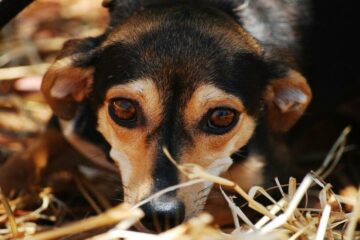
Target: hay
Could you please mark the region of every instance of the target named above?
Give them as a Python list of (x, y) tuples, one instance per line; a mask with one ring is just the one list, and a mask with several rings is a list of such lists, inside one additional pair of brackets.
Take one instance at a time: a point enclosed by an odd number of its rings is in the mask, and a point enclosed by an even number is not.
[[(252, 187), (248, 193), (235, 183), (226, 179), (212, 175), (205, 171), (199, 166), (193, 164), (177, 165), (165, 147), (164, 152), (180, 171), (188, 177), (189, 181), (160, 191), (149, 198), (132, 207), (124, 204), (111, 208), (105, 212), (101, 210), (110, 207), (106, 199), (99, 200), (99, 194), (83, 175), (78, 176), (78, 187), (92, 207), (99, 213), (95, 216), (56, 228), (43, 231), (45, 227), (38, 223), (40, 219), (47, 219), (55, 222), (57, 215), (45, 213), (56, 200), (48, 187), (36, 196), (42, 201), (41, 206), (35, 210), (22, 215), (13, 213), (20, 211), (19, 207), (31, 198), (21, 197), (9, 202), (1, 193), (0, 222), (5, 223), (5, 227), (0, 228), (0, 239), (12, 239), (18, 237), (23, 237), (27, 239), (45, 240), (80, 234), (108, 226), (109, 228), (97, 234), (89, 234), (88, 239), (97, 240), (103, 240), (123, 238), (128, 239), (161, 240), (184, 239), (227, 239), (231, 240), (246, 239), (261, 240), (280, 239), (343, 239), (347, 240), (354, 239), (360, 239), (360, 231), (356, 227), (360, 217), (360, 191), (352, 189), (351, 197), (338, 195), (333, 192), (330, 184), (325, 183), (319, 175), (329, 172), (325, 169), (333, 169), (334, 162), (338, 161), (344, 148), (347, 135), (351, 129), (346, 128), (334, 145), (320, 169), (305, 176), (299, 185), (295, 178), (289, 178), (286, 191), (277, 179), (277, 187), (281, 193), (281, 199), (274, 199), (270, 193), (261, 187), (257, 186)], [(175, 189), (186, 187), (207, 181), (234, 189), (242, 198), (246, 200), (249, 207), (261, 214), (263, 217), (256, 221), (247, 216), (242, 209), (234, 203), (232, 197), (221, 190), (234, 216), (234, 229), (229, 233), (225, 233), (222, 229), (212, 226), (213, 217), (207, 213), (203, 213), (181, 225), (160, 234), (141, 233), (128, 229), (136, 224), (143, 215), (139, 207), (149, 201)], [(307, 194), (317, 188), (321, 189), (316, 191), (318, 200), (318, 206), (309, 206), (306, 200)], [(272, 204), (265, 206), (255, 199), (260, 194), (265, 196)], [(96, 204), (102, 201), (101, 207)], [(92, 196), (98, 196), (95, 201)]]

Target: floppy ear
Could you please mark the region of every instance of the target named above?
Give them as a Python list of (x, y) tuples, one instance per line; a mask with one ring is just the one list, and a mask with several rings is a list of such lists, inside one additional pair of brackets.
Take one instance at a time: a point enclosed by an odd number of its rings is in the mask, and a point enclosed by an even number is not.
[(55, 62), (50, 66), (43, 79), (41, 90), (45, 98), (55, 114), (60, 118), (67, 120), (72, 119), (75, 115), (78, 104), (83, 101), (90, 91), (93, 79), (93, 68), (83, 62), (87, 62), (90, 57), (89, 48), (94, 46), (89, 42), (92, 39), (85, 39), (83, 40), (71, 40), (66, 43)]
[(285, 76), (275, 79), (271, 79), (265, 91), (264, 97), (266, 110), (266, 121), (269, 127), (275, 132), (284, 132), (290, 129), (294, 125), (304, 112), (311, 101), (312, 93), (310, 88), (305, 78), (298, 72), (294, 70), (289, 70)]

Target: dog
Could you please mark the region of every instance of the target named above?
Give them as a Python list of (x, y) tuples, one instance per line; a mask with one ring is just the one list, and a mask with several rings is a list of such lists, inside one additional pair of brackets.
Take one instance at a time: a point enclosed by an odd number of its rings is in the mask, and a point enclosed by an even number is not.
[[(246, 189), (255, 184), (263, 184), (266, 179), (266, 168), (273, 157), (271, 139), (284, 133), (294, 125), (305, 111), (312, 98), (312, 92), (298, 66), (301, 50), (301, 37), (300, 30), (304, 23), (306, 1), (266, 0), (242, 1), (201, 0), (197, 1), (175, 0), (108, 0), (103, 3), (109, 10), (111, 18), (107, 28), (101, 36), (68, 41), (44, 77), (41, 89), (54, 114), (67, 141), (88, 159), (105, 168), (111, 169), (115, 163), (121, 177), (125, 203), (136, 204), (162, 189), (188, 181), (162, 152), (165, 146), (178, 164), (195, 163), (214, 175), (229, 174), (238, 184)], [(155, 230), (154, 217), (156, 217), (162, 229), (179, 224), (202, 210), (212, 186), (207, 183), (176, 190), (151, 201), (142, 206), (145, 216), (141, 223), (147, 230)]]

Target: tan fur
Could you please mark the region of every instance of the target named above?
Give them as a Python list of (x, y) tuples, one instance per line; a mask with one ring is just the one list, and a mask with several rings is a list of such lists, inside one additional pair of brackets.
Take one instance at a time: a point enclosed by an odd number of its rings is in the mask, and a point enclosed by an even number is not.
[[(98, 111), (98, 130), (105, 138), (111, 147), (110, 155), (120, 171), (124, 190), (124, 199), (127, 203), (135, 204), (151, 194), (154, 182), (153, 170), (159, 148), (157, 138), (153, 134), (162, 125), (164, 104), (162, 100), (168, 96), (166, 92), (160, 92), (154, 81), (164, 82), (174, 76), (191, 80), (197, 84), (205, 79), (211, 81), (212, 73), (208, 70), (215, 66), (216, 61), (207, 50), (194, 54), (181, 48), (179, 55), (161, 51), (161, 41), (143, 45), (141, 41), (146, 34), (154, 32), (159, 29), (163, 32), (179, 23), (178, 19), (173, 22), (166, 17), (174, 17), (176, 11), (184, 11), (182, 7), (175, 6), (162, 9), (140, 10), (103, 35), (106, 39), (101, 43), (95, 42), (97, 50), (105, 49), (108, 45), (117, 44), (124, 45), (139, 55), (139, 61), (144, 63), (155, 61), (156, 70), (150, 73), (153, 79), (135, 79), (125, 84), (120, 84), (109, 89), (105, 97), (105, 101)], [(230, 168), (232, 161), (230, 156), (246, 144), (253, 134), (256, 124), (254, 117), (248, 114), (241, 99), (210, 84), (204, 84), (197, 87), (194, 92), (180, 93), (179, 104), (191, 94), (190, 99), (183, 108), (178, 109), (183, 123), (184, 131), (189, 134), (193, 142), (180, 147), (175, 157), (179, 164), (194, 163), (201, 166), (214, 175), (224, 174), (245, 189), (262, 182), (263, 161), (257, 156), (251, 156), (243, 162)], [(64, 53), (52, 66), (45, 76), (42, 87), (45, 97), (59, 118), (69, 120), (75, 115), (77, 104), (84, 100), (91, 90), (93, 73), (93, 68), (75, 68), (74, 60), (82, 57), (77, 51), (77, 45), (82, 42), (74, 40), (64, 47)], [(311, 99), (311, 92), (304, 78), (298, 72), (290, 71), (289, 75), (281, 79), (272, 80), (263, 97), (268, 111), (266, 116), (269, 126), (276, 132), (284, 131), (291, 127), (305, 110)], [(263, 49), (254, 37), (244, 30), (236, 20), (215, 9), (203, 12), (195, 10), (187, 12), (192, 20), (181, 19), (183, 27), (191, 27), (197, 33), (214, 41), (213, 46), (219, 46), (219, 50), (228, 53), (236, 53), (240, 50), (262, 56)], [(240, 114), (239, 120), (229, 132), (221, 135), (213, 135), (205, 133), (199, 128), (199, 122), (209, 110), (220, 106), (236, 109)], [(108, 108), (112, 98), (127, 98), (137, 102), (141, 108), (145, 121), (134, 128), (122, 127), (111, 118)], [(185, 204), (186, 219), (203, 209), (212, 183), (205, 183), (178, 190), (176, 197)], [(300, 96), (295, 102), (288, 101), (292, 95), (278, 95), (289, 87), (303, 92), (305, 97)], [(64, 131), (67, 138), (75, 147), (84, 148), (86, 152), (90, 152), (89, 147), (78, 139)], [(177, 36), (173, 34), (166, 36), (176, 44)], [(180, 175), (180, 182), (188, 181), (185, 176)], [(171, 86), (162, 86), (162, 89), (171, 90)], [(174, 66), (175, 59), (180, 60), (178, 65)], [(192, 41), (193, 35), (186, 36)]]
[[(112, 147), (112, 156), (118, 165), (122, 174), (122, 178), (126, 195), (125, 200), (131, 203), (135, 203), (150, 194), (153, 178), (151, 174), (153, 167), (157, 144), (155, 139), (148, 143), (146, 138), (147, 134), (152, 132), (161, 124), (162, 116), (162, 104), (159, 92), (152, 80), (148, 79), (139, 79), (126, 84), (116, 86), (110, 89), (106, 95), (106, 100), (104, 106), (100, 108), (98, 113), (99, 119), (99, 130), (105, 137)], [(254, 130), (255, 122), (245, 111), (243, 103), (238, 98), (223, 91), (212, 85), (201, 85), (193, 94), (186, 106), (183, 112), (185, 129), (189, 132), (194, 140), (194, 145), (183, 150), (179, 162), (180, 164), (187, 163), (195, 163), (216, 174), (226, 171), (231, 164), (230, 155), (247, 143)], [(215, 136), (207, 135), (197, 128), (197, 124), (205, 113), (210, 109), (219, 106), (225, 106), (233, 108), (241, 113), (240, 119), (237, 125), (229, 133), (219, 136)], [(145, 126), (132, 129), (126, 129), (116, 124), (109, 115), (107, 110), (109, 100), (117, 97), (129, 98), (138, 102), (144, 112), (147, 122)], [(204, 185), (196, 185), (191, 188), (186, 188), (179, 191), (178, 197), (184, 201), (186, 206), (188, 217), (193, 211), (201, 210), (204, 204), (197, 206), (193, 202), (199, 197), (198, 192), (211, 185), (208, 183)], [(186, 181), (185, 177), (181, 175), (181, 181)]]
[[(269, 85), (266, 89), (264, 95), (264, 99), (266, 104), (267, 110), (266, 121), (270, 128), (275, 132), (282, 132), (286, 131), (291, 128), (302, 115), (308, 106), (312, 98), (312, 93), (310, 88), (305, 78), (298, 72), (292, 69), (285, 78), (271, 80)], [(294, 91), (294, 96), (290, 96), (289, 98), (281, 99), (281, 95), (282, 95), (284, 91)]]
[[(98, 113), (98, 129), (104, 136), (110, 144), (114, 153), (114, 160), (120, 169), (125, 192), (125, 201), (132, 203), (136, 203), (149, 194), (152, 186), (153, 179), (151, 172), (153, 165), (153, 159), (155, 158), (156, 146), (155, 140), (149, 143), (146, 138), (147, 134), (152, 131), (160, 124), (162, 111), (160, 96), (155, 85), (151, 80), (145, 79), (140, 79), (127, 84), (115, 86), (109, 90), (106, 96), (106, 100), (103, 107), (101, 107)], [(133, 129), (124, 128), (116, 124), (111, 118), (108, 113), (108, 105), (110, 98), (121, 97), (130, 98), (138, 102), (142, 108), (147, 119), (146, 126)]]
[[(210, 24), (201, 18), (197, 19), (198, 23), (192, 26), (205, 34), (213, 35), (220, 39), (223, 43), (224, 48), (239, 49), (246, 49), (259, 55), (260, 55), (263, 50), (256, 40), (248, 33), (235, 21), (231, 18), (223, 14), (221, 21), (214, 21)], [(166, 22), (165, 18), (178, 8), (174, 7), (173, 9), (168, 9), (167, 12), (161, 13), (155, 13), (150, 10), (145, 11), (140, 14), (132, 16), (125, 21), (124, 23), (117, 26), (103, 43), (102, 47), (110, 45), (116, 42), (128, 43), (129, 44), (133, 43), (140, 39), (142, 35), (155, 30), (165, 24)], [(151, 59), (152, 53), (148, 51), (142, 52), (144, 59)]]
[(136, 42), (142, 34), (148, 33), (160, 26), (164, 19), (164, 15), (155, 15), (148, 11), (140, 15), (134, 15), (128, 18), (124, 23), (117, 26), (103, 43), (102, 47), (110, 45), (115, 42), (132, 43)]
[[(191, 147), (184, 148), (179, 163), (195, 163), (212, 172), (214, 167), (220, 167), (221, 169), (217, 174), (227, 170), (231, 163), (229, 156), (247, 143), (253, 133), (255, 126), (255, 120), (246, 113), (242, 102), (238, 98), (227, 93), (211, 85), (203, 85), (196, 90), (188, 103), (184, 113), (185, 128), (191, 133), (194, 143)], [(202, 132), (195, 127), (203, 115), (211, 108), (218, 106), (225, 106), (234, 108), (241, 113), (239, 121), (235, 127), (229, 132), (223, 135), (209, 135)], [(197, 211), (201, 210), (202, 206), (197, 206), (194, 202), (198, 197), (197, 193), (210, 185), (203, 185), (199, 184), (190, 188), (180, 189), (178, 195), (185, 201), (185, 205), (188, 207), (187, 212)], [(186, 179), (183, 175), (180, 180), (185, 181)]]
[(64, 119), (69, 120), (74, 116), (77, 108), (77, 104), (83, 100), (91, 90), (93, 70), (92, 68), (82, 68), (73, 66), (73, 57), (66, 57), (56, 60), (55, 62), (46, 73), (43, 80), (41, 88), (45, 98), (57, 116)]
[(162, 103), (160, 98), (160, 94), (154, 82), (150, 79), (141, 79), (135, 80), (127, 84), (118, 85), (109, 89), (106, 96), (106, 101), (107, 101), (113, 98), (120, 97), (132, 99), (138, 102), (142, 108), (146, 117), (149, 122), (148, 125), (152, 127), (152, 131), (156, 124), (159, 124), (162, 119)]

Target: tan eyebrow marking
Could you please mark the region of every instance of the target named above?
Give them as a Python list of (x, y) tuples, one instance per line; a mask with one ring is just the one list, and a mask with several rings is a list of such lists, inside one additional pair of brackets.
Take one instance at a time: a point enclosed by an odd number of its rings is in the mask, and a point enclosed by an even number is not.
[(184, 115), (184, 121), (187, 125), (199, 120), (208, 109), (219, 106), (224, 106), (231, 107), (235, 109), (240, 112), (244, 112), (245, 108), (241, 100), (238, 98), (222, 90), (211, 84), (207, 84), (201, 86), (196, 89), (187, 104), (185, 108)]
[(128, 98), (137, 101), (140, 105), (150, 125), (156, 125), (160, 123), (162, 119), (162, 113), (163, 115), (162, 106), (163, 104), (161, 100), (159, 91), (155, 83), (150, 79), (145, 78), (143, 79), (138, 79), (130, 81), (129, 83), (117, 85), (109, 89), (106, 95), (106, 102), (113, 98), (119, 97)]

